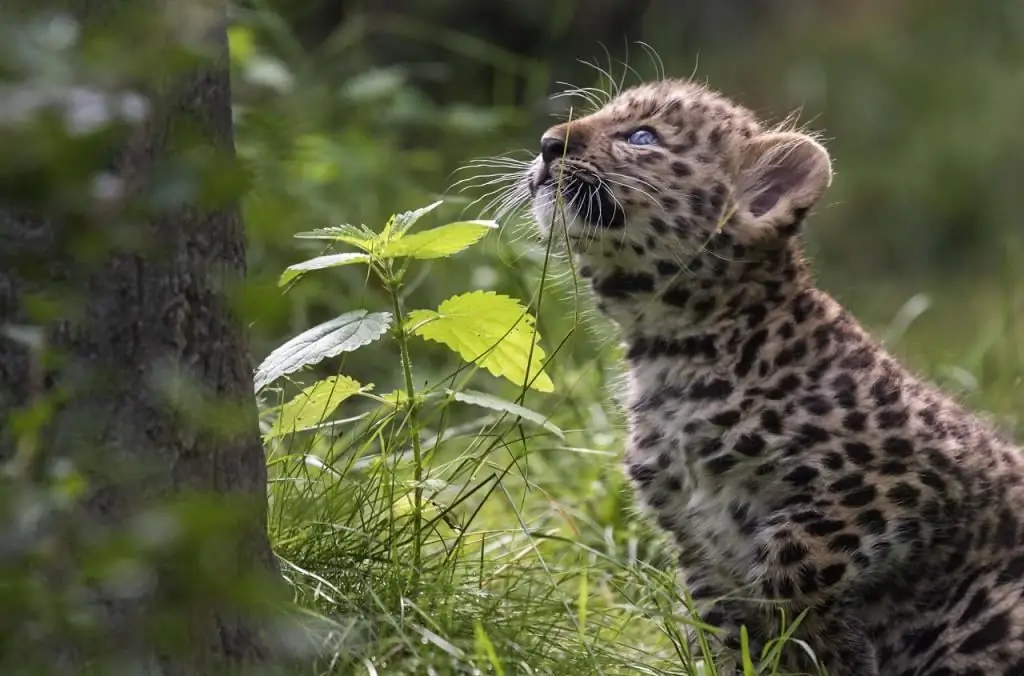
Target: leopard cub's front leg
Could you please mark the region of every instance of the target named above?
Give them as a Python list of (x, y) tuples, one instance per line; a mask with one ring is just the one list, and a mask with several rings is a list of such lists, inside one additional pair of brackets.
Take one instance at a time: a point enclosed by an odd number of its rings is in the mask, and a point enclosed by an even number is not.
[(687, 647), (692, 658), (703, 657), (700, 637), (702, 633), (706, 636), (714, 657), (726, 661), (718, 664), (719, 674), (726, 665), (737, 666), (741, 661), (741, 627), (746, 627), (749, 653), (756, 663), (763, 647), (769, 637), (767, 626), (758, 604), (738, 591), (740, 581), (732, 579), (726, 572), (718, 570), (706, 562), (694, 546), (679, 555), (679, 575), (681, 588), (686, 596), (686, 614), (691, 615), (691, 621), (686, 624), (685, 631)]
[[(757, 597), (753, 590), (742, 593), (743, 583), (726, 579), (709, 567), (698, 565), (680, 569), (681, 582), (689, 597), (690, 609), (701, 626), (687, 624), (686, 637), (691, 659), (704, 657), (699, 636), (700, 631), (710, 634), (709, 639), (718, 674), (736, 674), (743, 657), (741, 627), (745, 627), (747, 635), (747, 654), (757, 666), (769, 641), (780, 638), (783, 628), (777, 610), (788, 607), (791, 612), (799, 610), (789, 604)], [(877, 676), (879, 669), (874, 650), (859, 619), (837, 600), (826, 599), (799, 620), (797, 636), (809, 640), (816, 650), (814, 662), (828, 668), (828, 674), (835, 676)], [(782, 647), (782, 663), (794, 673), (818, 673), (803, 648), (788, 643)], [(794, 622), (798, 617), (786, 616), (786, 622)]]

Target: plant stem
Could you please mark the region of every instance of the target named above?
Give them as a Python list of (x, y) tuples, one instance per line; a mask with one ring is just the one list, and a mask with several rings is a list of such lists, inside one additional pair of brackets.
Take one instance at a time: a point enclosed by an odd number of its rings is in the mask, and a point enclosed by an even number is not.
[(413, 523), (413, 570), (412, 585), (414, 593), (418, 591), (421, 562), (422, 496), (423, 469), (422, 454), (419, 431), (416, 422), (416, 401), (410, 353), (402, 306), (399, 294), (399, 284), (390, 274), (388, 288), (391, 296), (396, 329), (396, 337), (398, 341), (408, 401), (410, 427), (414, 461)]

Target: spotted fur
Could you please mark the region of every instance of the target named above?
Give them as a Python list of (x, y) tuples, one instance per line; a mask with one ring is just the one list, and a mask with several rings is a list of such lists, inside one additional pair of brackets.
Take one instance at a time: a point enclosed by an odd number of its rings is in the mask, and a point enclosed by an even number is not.
[[(683, 581), (705, 622), (720, 628), (726, 659), (734, 659), (742, 624), (759, 646), (776, 634), (780, 606), (790, 620), (807, 611), (797, 632), (832, 676), (939, 676), (1024, 675), (1024, 462), (1012, 442), (896, 362), (834, 299), (814, 286), (798, 242), (801, 226), (832, 180), (829, 155), (812, 136), (766, 128), (750, 111), (687, 81), (664, 80), (627, 89), (594, 113), (549, 129), (524, 179), (541, 232), (566, 240), (582, 275), (589, 279), (599, 306), (621, 329), (628, 367), (628, 443), (624, 463), (640, 501), (677, 544)], [(810, 670), (798, 648), (786, 656), (792, 669)], [(653, 133), (654, 144), (632, 145), (633, 133), (640, 128)]]

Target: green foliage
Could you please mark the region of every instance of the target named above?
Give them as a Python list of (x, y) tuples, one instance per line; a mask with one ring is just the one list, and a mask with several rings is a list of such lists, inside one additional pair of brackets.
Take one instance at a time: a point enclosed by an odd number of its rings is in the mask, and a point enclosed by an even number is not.
[(297, 395), (282, 406), (269, 435), (275, 436), (287, 433), (307, 430), (327, 419), (345, 400), (354, 395), (372, 389), (372, 386), (363, 386), (353, 379), (343, 376), (331, 376), (306, 387)]
[(278, 283), (282, 286), (299, 277), (307, 271), (336, 267), (358, 263), (370, 263), (370, 256), (362, 253), (340, 253), (320, 256), (289, 266), (281, 276)]
[[(497, 227), (496, 222), (483, 220), (455, 222), (417, 233), (408, 234), (408, 230), (422, 217), (443, 203), (439, 201), (421, 209), (393, 216), (378, 234), (363, 227), (358, 228), (346, 225), (321, 229), (296, 235), (300, 239), (329, 240), (339, 242), (361, 249), (366, 255), (349, 259), (343, 259), (341, 263), (334, 263), (311, 265), (312, 260), (291, 266), (289, 270), (319, 269), (337, 264), (360, 262), (370, 263), (372, 259), (389, 259), (406, 257), (423, 260), (450, 256), (476, 243), (490, 230)], [(318, 257), (315, 261), (322, 261), (325, 257)]]
[(496, 376), (501, 376), (544, 392), (551, 392), (555, 387), (540, 365), (546, 354), (537, 344), (532, 318), (518, 302), (511, 298), (490, 292), (475, 291), (446, 299), (436, 310), (417, 310), (409, 313), (407, 320), (411, 333), (446, 345), (468, 362), (479, 364)]
[(547, 418), (535, 411), (526, 408), (513, 402), (508, 401), (487, 393), (474, 391), (461, 391), (459, 392), (449, 392), (456, 401), (511, 414), (540, 426), (564, 440), (565, 436), (563, 432)]
[[(372, 385), (341, 374), (317, 379), (282, 404), (266, 404), (263, 413), (271, 472), (272, 523), (279, 553), (291, 564), (289, 577), (300, 595), (312, 584), (328, 592), (305, 601), (329, 614), (352, 613), (354, 617), (377, 617), (388, 629), (370, 645), (349, 644), (333, 648), (331, 673), (341, 673), (389, 646), (388, 641), (415, 641), (414, 653), (390, 666), (412, 674), (426, 668), (459, 670), (475, 665), (502, 673), (559, 665), (629, 662), (639, 644), (620, 635), (631, 621), (636, 626), (636, 613), (609, 602), (606, 575), (620, 576), (640, 596), (671, 594), (671, 576), (653, 584), (660, 571), (635, 561), (631, 566), (559, 537), (548, 520), (576, 520), (557, 510), (537, 521), (515, 505), (528, 495), (524, 463), (543, 467), (545, 438), (573, 453), (568, 434), (547, 416), (524, 404), (528, 391), (555, 393), (554, 381), (539, 366), (546, 357), (532, 315), (513, 297), (477, 290), (450, 297), (433, 310), (405, 308), (405, 282), (417, 276), (410, 264), (462, 252), (495, 227), (489, 222), (461, 221), (413, 232), (412, 227), (440, 204), (393, 217), (378, 232), (365, 227), (335, 226), (298, 235), (360, 249), (373, 281), (390, 297), (392, 313), (349, 311), (275, 349), (257, 371), (257, 388), (333, 357), (347, 363), (350, 353), (381, 337), (392, 316), (391, 334), (404, 387), (377, 397)], [(516, 400), (465, 386), (476, 376), (461, 372), (417, 386), (410, 340), (415, 335), (443, 344), (465, 362), (478, 365), (518, 389)], [(448, 426), (463, 408), (486, 412), (464, 425)], [(549, 640), (554, 633), (579, 646), (567, 652)], [(393, 614), (413, 599), (408, 620)], [(494, 509), (507, 513), (511, 522), (493, 521)], [(595, 572), (578, 564), (592, 558)]]
[[(449, 298), (435, 310), (414, 310), (407, 313), (404, 325), (398, 327), (401, 340), (408, 333), (444, 344), (468, 362), (479, 364), (495, 375), (549, 393), (555, 387), (540, 365), (545, 355), (534, 327), (533, 317), (514, 299), (492, 293), (478, 291)], [(490, 221), (459, 221), (412, 234), (407, 232), (418, 220), (441, 204), (437, 202), (422, 209), (393, 216), (378, 234), (364, 227), (340, 226), (302, 233), (296, 237), (340, 242), (361, 249), (365, 254), (341, 254), (320, 256), (288, 267), (295, 277), (300, 272), (336, 267), (338, 256), (344, 256), (340, 265), (367, 263), (390, 293), (397, 312), (401, 301), (398, 293), (405, 271), (393, 267), (393, 259), (406, 258), (425, 260), (450, 256), (474, 244), (497, 225)], [(390, 314), (353, 311), (305, 332), (274, 351), (257, 369), (255, 378), (257, 391), (269, 381), (343, 352), (354, 350), (381, 336), (391, 320)]]
[(258, 392), (271, 382), (304, 367), (316, 364), (326, 358), (333, 357), (344, 352), (351, 352), (380, 338), (392, 324), (392, 314), (385, 312), (370, 313), (365, 310), (353, 310), (321, 324), (298, 335), (270, 353), (256, 370), (254, 378), (255, 390)]
[(446, 257), (467, 248), (484, 236), (489, 228), (497, 227), (490, 221), (466, 221), (447, 224), (426, 232), (417, 233), (387, 242), (376, 255), (383, 257), (399, 257), (406, 256), (418, 259), (426, 259)]

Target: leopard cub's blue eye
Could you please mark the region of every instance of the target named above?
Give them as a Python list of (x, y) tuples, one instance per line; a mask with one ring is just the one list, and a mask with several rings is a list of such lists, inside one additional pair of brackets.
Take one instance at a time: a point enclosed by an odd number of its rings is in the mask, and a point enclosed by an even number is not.
[(627, 142), (632, 145), (641, 146), (657, 144), (658, 140), (655, 134), (650, 129), (637, 129), (629, 134), (627, 138)]

